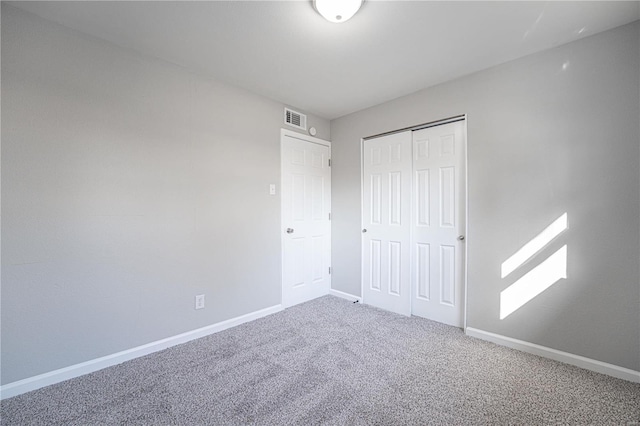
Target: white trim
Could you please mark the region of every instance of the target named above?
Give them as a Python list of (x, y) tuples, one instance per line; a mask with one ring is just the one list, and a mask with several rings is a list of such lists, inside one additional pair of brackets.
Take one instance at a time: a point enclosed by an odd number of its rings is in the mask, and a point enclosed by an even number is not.
[(299, 139), (305, 141), (314, 143), (326, 146), (331, 147), (331, 141), (329, 141), (311, 136), (306, 134), (287, 129), (281, 128), (281, 141), (284, 136), (287, 136)]
[(329, 294), (340, 298), (348, 300), (352, 302), (357, 301), (359, 301), (363, 298), (348, 293), (333, 289), (330, 289)]
[(467, 327), (466, 332), (467, 335), (532, 354), (562, 362), (582, 368), (626, 380), (633, 382), (640, 383), (640, 372), (600, 361), (569, 353), (527, 342), (481, 330), (470, 327)]
[(362, 296), (361, 303), (365, 304), (367, 303), (364, 297), (365, 294), (364, 289), (364, 244), (362, 232), (364, 228), (364, 182), (364, 145), (365, 139), (361, 137), (360, 144), (360, 177), (361, 189), (360, 193), (361, 197), (360, 202), (361, 210), (360, 215), (359, 238), (360, 236), (360, 253), (361, 267), (360, 276), (361, 280), (360, 292)]
[(87, 374), (118, 364), (203, 337), (282, 311), (282, 304), (270, 307), (227, 320), (143, 345), (109, 355), (59, 369), (0, 386), (0, 399), (5, 399), (57, 383)]
[(467, 330), (468, 290), (468, 251), (469, 211), (468, 162), (469, 164), (468, 157), (468, 117), (466, 113), (464, 115), (463, 129), (464, 133), (464, 178), (464, 206), (465, 210), (464, 219), (464, 233), (465, 239), (463, 243), (463, 269), (464, 267), (463, 274), (464, 301), (463, 308), (463, 330)]

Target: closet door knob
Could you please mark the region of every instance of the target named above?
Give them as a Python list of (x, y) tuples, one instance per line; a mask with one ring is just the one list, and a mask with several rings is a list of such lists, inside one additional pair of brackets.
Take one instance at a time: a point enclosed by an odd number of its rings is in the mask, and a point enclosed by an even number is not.
[(363, 229), (362, 232), (362, 233), (366, 233), (367, 231), (367, 229)]
[(459, 235), (457, 239), (460, 241), (464, 241), (465, 240), (465, 236), (463, 235)]
[(289, 235), (290, 234), (294, 232), (294, 229), (292, 228), (287, 228), (286, 231)]

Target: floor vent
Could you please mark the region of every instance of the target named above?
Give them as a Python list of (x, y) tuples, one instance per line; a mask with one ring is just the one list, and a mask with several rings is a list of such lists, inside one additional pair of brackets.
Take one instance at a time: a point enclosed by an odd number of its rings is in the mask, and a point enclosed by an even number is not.
[(300, 113), (287, 108), (284, 108), (284, 119), (285, 123), (289, 125), (303, 130), (307, 130), (306, 115)]

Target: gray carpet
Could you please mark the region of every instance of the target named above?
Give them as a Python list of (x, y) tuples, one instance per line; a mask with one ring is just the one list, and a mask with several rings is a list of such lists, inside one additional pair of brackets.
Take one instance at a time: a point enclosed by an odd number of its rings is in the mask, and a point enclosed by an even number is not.
[(528, 424), (637, 424), (640, 420), (640, 385), (610, 377), (502, 347), (466, 336), (458, 329), (415, 317), (407, 318), (373, 308), (326, 296), (256, 321), (85, 376), (2, 401), (0, 408), (2, 425), (91, 425), (96, 424), (197, 425), (256, 424), (378, 424)]

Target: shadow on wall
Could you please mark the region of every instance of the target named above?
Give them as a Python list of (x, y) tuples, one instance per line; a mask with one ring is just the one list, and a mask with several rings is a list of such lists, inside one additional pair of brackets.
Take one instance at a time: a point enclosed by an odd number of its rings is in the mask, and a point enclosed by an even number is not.
[[(567, 278), (567, 244), (560, 248), (500, 293), (500, 320), (504, 319), (543, 292), (561, 280)], [(504, 279), (520, 268), (531, 259), (539, 258), (542, 251), (554, 240), (568, 229), (567, 213), (566, 212), (557, 219), (501, 264), (501, 278)]]

